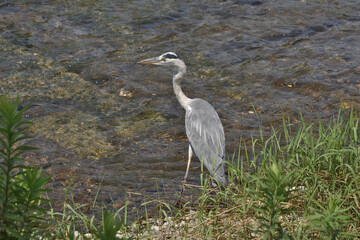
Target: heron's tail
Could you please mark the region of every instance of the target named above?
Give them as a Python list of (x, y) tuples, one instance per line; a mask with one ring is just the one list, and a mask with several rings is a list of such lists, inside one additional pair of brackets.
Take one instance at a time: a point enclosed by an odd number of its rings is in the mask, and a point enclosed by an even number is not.
[(215, 170), (214, 174), (213, 175), (216, 180), (220, 185), (225, 186), (227, 185), (227, 178), (225, 172), (225, 162), (219, 157), (217, 162), (220, 163)]
[(215, 174), (215, 178), (220, 185), (225, 186), (227, 185), (227, 180), (225, 175), (219, 175)]

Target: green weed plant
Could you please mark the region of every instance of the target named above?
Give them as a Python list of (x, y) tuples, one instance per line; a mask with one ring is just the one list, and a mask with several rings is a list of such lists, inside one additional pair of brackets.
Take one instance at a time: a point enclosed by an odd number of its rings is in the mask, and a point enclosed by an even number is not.
[(23, 164), (23, 159), (21, 159), (21, 154), (28, 151), (34, 150), (35, 148), (22, 143), (30, 137), (26, 135), (26, 129), (32, 123), (22, 118), (25, 108), (18, 110), (19, 98), (14, 101), (7, 97), (0, 97), (0, 239), (30, 239), (46, 235), (47, 230), (45, 205), (48, 204), (48, 200), (43, 198), (43, 193), (47, 191), (44, 185), (48, 182), (49, 177), (44, 175), (41, 169), (34, 167), (28, 167)]

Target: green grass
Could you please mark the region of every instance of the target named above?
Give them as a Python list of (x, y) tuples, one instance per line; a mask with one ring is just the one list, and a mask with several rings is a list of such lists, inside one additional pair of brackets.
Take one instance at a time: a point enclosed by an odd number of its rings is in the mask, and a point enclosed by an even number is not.
[(152, 199), (142, 204), (146, 209), (149, 204), (157, 204), (157, 212), (151, 214), (146, 211), (145, 216), (131, 223), (127, 222), (127, 206), (114, 210), (103, 208), (93, 212), (91, 216), (85, 215), (82, 210), (84, 206), (71, 201), (70, 186), (66, 194), (62, 212), (55, 212), (49, 199), (44, 198), (45, 185), (49, 178), (40, 169), (24, 166), (21, 153), (34, 149), (21, 144), (26, 138), (26, 127), (30, 122), (22, 120), (22, 114), (26, 109), (17, 111), (18, 100), (12, 101), (8, 98), (0, 98), (0, 105), (0, 172), (0, 239), (69, 239), (218, 239), (354, 239), (360, 235), (360, 188), (359, 164), (360, 159), (359, 122), (356, 114), (351, 111), (339, 111), (338, 115), (325, 124), (321, 121), (307, 124), (300, 114), (300, 124), (294, 125), (288, 120), (284, 120), (282, 128), (273, 132), (270, 137), (264, 138), (260, 128), (260, 139), (252, 139), (250, 146), (240, 144), (238, 153), (227, 160), (229, 184), (225, 189), (211, 189), (211, 179), (201, 174), (201, 186), (188, 186), (186, 191), (192, 191), (199, 196), (196, 203), (183, 203), (180, 208), (159, 199)]
[[(284, 120), (282, 129), (273, 132), (269, 138), (253, 139), (250, 147), (240, 146), (239, 154), (228, 161), (229, 185), (225, 190), (211, 189), (206, 178), (202, 187), (198, 192), (199, 196), (197, 204), (185, 204), (184, 208), (176, 210), (181, 213), (172, 220), (178, 231), (165, 231), (154, 236), (155, 238), (160, 236), (207, 239), (211, 238), (218, 239), (354, 239), (360, 235), (359, 170), (360, 153), (358, 119), (352, 111), (346, 113), (339, 110), (339, 114), (329, 121), (327, 126), (320, 120), (315, 123), (306, 124), (300, 113), (301, 123), (295, 126), (288, 121)], [(177, 223), (185, 222), (180, 228)]]

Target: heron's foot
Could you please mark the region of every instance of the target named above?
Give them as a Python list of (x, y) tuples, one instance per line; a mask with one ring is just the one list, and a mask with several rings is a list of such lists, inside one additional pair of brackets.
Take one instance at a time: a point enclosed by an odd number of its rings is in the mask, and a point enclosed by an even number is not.
[(182, 186), (181, 195), (179, 196), (183, 196), (182, 195), (185, 190), (185, 185), (187, 180), (185, 178), (182, 182)]
[(180, 199), (182, 197), (183, 193), (185, 190), (186, 179), (185, 178), (182, 182), (182, 186), (181, 191), (179, 198)]
[(180, 195), (178, 199), (178, 200), (175, 205), (179, 205), (182, 197), (183, 193), (185, 190), (186, 179), (185, 178), (182, 182), (182, 186)]

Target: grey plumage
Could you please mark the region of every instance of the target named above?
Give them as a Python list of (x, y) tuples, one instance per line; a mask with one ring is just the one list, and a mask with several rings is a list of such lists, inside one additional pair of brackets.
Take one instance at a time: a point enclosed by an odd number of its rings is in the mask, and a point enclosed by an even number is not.
[(186, 133), (192, 148), (195, 154), (217, 181), (222, 185), (226, 185), (226, 180), (224, 168), (225, 150), (225, 139), (223, 127), (217, 113), (213, 107), (205, 100), (196, 98), (190, 101), (188, 109), (186, 109), (185, 121)]
[[(178, 73), (173, 78), (173, 84), (174, 92), (180, 104), (186, 111), (185, 119), (186, 133), (190, 143), (189, 150), (189, 154), (187, 168), (184, 179), (184, 184), (185, 184), (187, 178), (192, 155), (195, 154), (208, 170), (213, 177), (218, 181), (218, 183), (225, 186), (227, 182), (226, 179), (224, 167), (225, 163), (225, 139), (223, 127), (219, 117), (215, 110), (207, 101), (198, 98), (192, 99), (189, 98), (182, 92), (180, 84), (183, 77), (186, 71), (186, 65), (174, 52), (168, 52), (157, 57), (146, 59), (138, 63), (143, 64), (150, 64), (172, 66), (176, 67)], [(182, 193), (184, 189), (184, 185), (183, 186)]]

